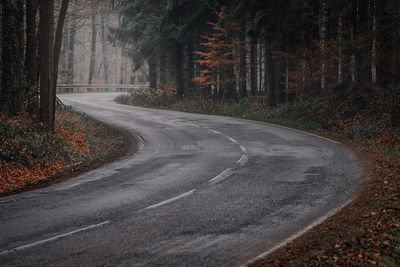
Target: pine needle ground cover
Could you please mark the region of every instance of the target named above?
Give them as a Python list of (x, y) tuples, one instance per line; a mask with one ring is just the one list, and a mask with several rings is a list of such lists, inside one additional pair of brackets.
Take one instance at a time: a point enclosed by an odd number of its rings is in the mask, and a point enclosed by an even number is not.
[(339, 141), (356, 153), (365, 170), (364, 182), (359, 191), (359, 195), (352, 203), (320, 225), (274, 253), (267, 258), (259, 261), (253, 266), (400, 266), (400, 141), (398, 125), (392, 118), (392, 108), (379, 97), (369, 97), (364, 100), (358, 96), (339, 99), (333, 97), (317, 98), (280, 105), (274, 108), (268, 107), (265, 103), (265, 96), (254, 97), (238, 101), (225, 102), (208, 99), (189, 99), (164, 103), (157, 94), (141, 93), (121, 96), (116, 99), (118, 103), (196, 113), (221, 115), (280, 124), (312, 132)]
[(98, 166), (119, 156), (126, 152), (129, 146), (129, 139), (121, 133), (113, 129), (69, 108), (56, 111), (55, 131), (52, 135), (43, 124), (31, 119), (23, 117), (14, 117), (10, 118), (0, 117), (0, 159), (0, 196), (36, 188), (59, 182), (84, 171)]

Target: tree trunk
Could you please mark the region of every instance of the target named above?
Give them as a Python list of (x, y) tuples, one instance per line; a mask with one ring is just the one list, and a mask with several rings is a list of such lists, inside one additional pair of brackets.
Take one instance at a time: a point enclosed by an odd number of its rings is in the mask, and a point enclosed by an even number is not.
[(2, 109), (1, 101), (2, 87), (2, 52), (2, 44), (3, 20), (3, 14), (2, 16), (3, 10), (3, 1), (1, 1), (0, 4), (0, 113)]
[(276, 60), (274, 66), (275, 64), (275, 74), (274, 81), (275, 89), (274, 87), (275, 93), (275, 103), (278, 104), (280, 103), (280, 96), (281, 92), (280, 87), (280, 64), (279, 60)]
[(120, 72), (120, 79), (119, 83), (122, 84), (124, 83), (123, 79), (125, 78), (123, 78), (124, 74), (124, 48), (121, 48), (121, 57)]
[(21, 94), (21, 86), (20, 82), (23, 76), (23, 51), (22, 47), (23, 33), (23, 2), (16, 0), (4, 0), (2, 4), (2, 77), (0, 97), (0, 110), (10, 115), (16, 115), (23, 107), (23, 102)]
[(88, 84), (91, 84), (94, 77), (95, 68), (96, 58), (96, 39), (97, 35), (96, 20), (96, 14), (94, 10), (92, 10), (91, 21), (92, 19), (92, 30), (91, 49), (90, 64), (89, 71), (89, 75)]
[(37, 0), (27, 0), (26, 3), (26, 41), (25, 68), (27, 81), (29, 86), (27, 89), (31, 89), (37, 87), (37, 51), (38, 47), (37, 34), (37, 27), (36, 18), (38, 6)]
[(166, 85), (167, 80), (166, 75), (167, 77), (166, 72), (167, 67), (166, 64), (167, 60), (166, 55), (167, 57), (166, 52), (164, 49), (159, 49), (161, 50), (160, 52), (159, 69), (159, 87), (162, 88)]
[[(1, 63), (2, 57), (2, 37), (3, 21), (3, 14), (2, 16), (3, 10), (3, 1), (1, 1), (0, 4), (0, 98), (1, 96), (1, 81), (2, 65), (2, 61)], [(0, 107), (0, 112), (1, 110), (1, 105)]]
[[(393, 81), (394, 76), (400, 76), (398, 75), (393, 75), (391, 66), (393, 55), (393, 32), (386, 32), (386, 34), (381, 34), (379, 40), (379, 44), (376, 46), (380, 49), (376, 53), (380, 55), (377, 58), (377, 84), (383, 88), (388, 89)], [(386, 1), (376, 1), (377, 32), (383, 32), (387, 31), (388, 23), (388, 18), (391, 16), (386, 8)], [(386, 92), (389, 93), (389, 90)]]
[[(393, 4), (393, 10), (390, 18), (394, 25), (393, 26), (393, 32), (389, 35), (391, 35), (392, 43), (391, 47), (392, 49), (391, 54), (392, 52), (392, 84), (399, 86), (400, 82), (400, 76), (399, 78), (400, 68), (400, 0), (396, 0)], [(396, 98), (400, 101), (400, 95)], [(400, 111), (400, 106), (399, 109), (398, 111)], [(396, 103), (399, 104), (400, 102)], [(394, 90), (392, 93), (393, 94)]]
[(274, 74), (275, 68), (274, 70), (275, 63), (273, 59), (272, 60), (272, 55), (269, 48), (268, 47), (268, 40), (269, 39), (265, 38), (264, 53), (266, 59), (265, 62), (265, 83), (267, 87), (267, 90), (269, 98), (269, 105), (272, 106), (276, 106), (277, 102), (276, 103), (275, 84), (275, 72)]
[(69, 35), (68, 54), (67, 67), (68, 71), (67, 78), (67, 83), (69, 84), (73, 84), (74, 82), (74, 65), (75, 57), (74, 59), (75, 53), (75, 46), (76, 28), (76, 24), (74, 23), (73, 22), (69, 31)]
[(261, 91), (262, 89), (262, 50), (262, 42), (260, 41), (258, 45), (258, 63), (259, 61), (258, 70), (258, 91)]
[(227, 65), (222, 73), (223, 79), (223, 98), (227, 99), (231, 99), (236, 98), (234, 78), (234, 73), (233, 56), (231, 53), (230, 56), (226, 59), (228, 60), (232, 62), (232, 63)]
[(213, 73), (213, 79), (215, 82), (214, 84), (210, 86), (210, 90), (214, 99), (217, 99), (218, 97), (218, 80), (219, 82), (218, 75), (219, 77), (218, 71), (217, 71)]
[(39, 28), (40, 36), (39, 40), (40, 44), (40, 58), (41, 62), (40, 67), (40, 102), (41, 120), (49, 125), (50, 130), (54, 131), (54, 110), (55, 106), (53, 93), (54, 93), (53, 87), (54, 49), (54, 0), (40, 0), (40, 19)]
[(250, 74), (251, 82), (251, 95), (254, 96), (256, 95), (257, 89), (257, 41), (255, 40), (251, 40), (250, 49), (250, 66), (251, 76)]
[(376, 4), (375, 0), (372, 0), (372, 38), (371, 57), (371, 79), (372, 85), (375, 85), (376, 83), (376, 51), (377, 47), (376, 32)]
[[(306, 47), (303, 48), (302, 61), (302, 92), (306, 92), (305, 91), (307, 87), (307, 71), (306, 54)], [(296, 97), (298, 97), (298, 93), (296, 88)]]
[(341, 83), (343, 80), (343, 18), (341, 15), (338, 19), (338, 83)]
[[(351, 41), (354, 42), (354, 40), (358, 31), (358, 19), (359, 13), (358, 15), (359, 9), (358, 4), (358, 0), (352, 0), (352, 17), (351, 36)], [(356, 55), (354, 52), (351, 54), (350, 61), (350, 68), (351, 80), (354, 86), (356, 84), (357, 80), (357, 64)]]
[[(69, 38), (69, 31), (67, 30), (65, 30), (63, 37), (62, 42), (62, 46), (61, 50), (59, 63), (62, 70), (63, 68), (64, 72), (67, 68), (67, 61)], [(64, 28), (65, 29), (65, 25)]]
[(151, 55), (148, 60), (149, 76), (149, 80), (150, 88), (157, 89), (157, 69), (156, 60), (154, 55)]
[(224, 77), (223, 78), (222, 72), (220, 67), (218, 67), (217, 76), (217, 98), (222, 99), (224, 96), (224, 88), (222, 82), (221, 82)]
[(175, 44), (175, 67), (176, 83), (177, 97), (178, 99), (182, 99), (184, 92), (183, 84), (182, 71), (182, 47), (181, 43), (177, 42)]
[(188, 87), (187, 88), (191, 90), (193, 90), (193, 86), (194, 70), (194, 53), (193, 42), (192, 38), (189, 38), (188, 43), (188, 75), (187, 73), (188, 78), (188, 82), (187, 83)]
[(326, 90), (327, 78), (327, 57), (326, 48), (327, 26), (327, 7), (326, 0), (323, 0), (321, 4), (320, 25), (320, 43), (321, 49), (320, 47), (321, 53), (321, 78), (320, 76), (321, 82), (321, 90), (324, 91)]
[(123, 84), (126, 84), (130, 82), (127, 82), (128, 72), (128, 57), (125, 57), (124, 60), (125, 61), (124, 64), (125, 65), (124, 72), (124, 80)]
[(247, 74), (246, 69), (247, 62), (246, 61), (246, 43), (245, 28), (245, 24), (243, 24), (241, 29), (240, 30), (240, 38), (239, 57), (239, 88), (240, 96), (243, 97), (247, 97), (247, 83), (246, 79)]
[[(394, 75), (395, 77), (395, 83), (398, 84), (400, 83), (400, 79), (399, 75), (400, 71), (400, 0), (397, 0), (396, 10), (394, 18), (396, 25), (395, 38), (396, 46), (395, 44), (394, 58), (396, 66)], [(396, 104), (399, 104), (399, 100), (398, 103)], [(400, 109), (400, 107), (397, 108)]]
[(286, 98), (285, 100), (287, 104), (289, 97), (289, 58), (286, 58), (285, 67), (286, 67), (285, 72), (285, 88)]
[(101, 32), (102, 50), (102, 58), (103, 64), (104, 82), (106, 84), (108, 84), (109, 80), (108, 75), (109, 77), (108, 62), (108, 57), (107, 59), (108, 53), (108, 49), (106, 36), (105, 27), (105, 18), (103, 13), (101, 16)]
[[(54, 49), (53, 54), (54, 52), (53, 79), (53, 85), (52, 89), (54, 90), (53, 95), (52, 93), (54, 99), (53, 100), (54, 104), (56, 101), (56, 92), (58, 75), (58, 71), (59, 59), (61, 50), (63, 34), (64, 25), (69, 3), (69, 0), (62, 0), (62, 2), (60, 12), (58, 18), (56, 32), (54, 44)], [(55, 116), (55, 109), (53, 109), (53, 119)]]
[(264, 80), (265, 94), (268, 95), (270, 94), (270, 82), (271, 82), (269, 77), (268, 66), (270, 60), (272, 60), (268, 57), (267, 48), (267, 40), (265, 40), (264, 43), (264, 48), (263, 46), (264, 52), (263, 51), (264, 59)]

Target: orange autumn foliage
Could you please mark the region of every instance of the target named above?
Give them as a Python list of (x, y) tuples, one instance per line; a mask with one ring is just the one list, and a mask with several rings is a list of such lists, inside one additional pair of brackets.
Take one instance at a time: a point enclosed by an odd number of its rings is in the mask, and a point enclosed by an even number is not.
[(56, 121), (54, 126), (55, 132), (55, 136), (60, 138), (62, 139), (67, 143), (69, 143), (74, 151), (80, 154), (86, 154), (90, 153), (90, 149), (88, 141), (86, 137), (86, 133), (83, 129), (77, 130), (72, 130), (64, 126), (60, 123)]
[[(233, 65), (234, 62), (232, 57), (234, 48), (245, 44), (230, 37), (230, 31), (238, 29), (234, 23), (225, 23), (222, 26), (217, 23), (209, 22), (208, 25), (210, 25), (212, 29), (211, 34), (202, 36), (204, 42), (200, 43), (204, 51), (198, 51), (194, 52), (200, 57), (196, 62), (200, 64), (203, 68), (200, 72), (198, 76), (192, 80), (202, 88), (214, 85), (221, 85), (232, 82), (233, 78), (223, 79), (222, 75), (226, 69)], [(220, 12), (216, 14), (219, 20), (223, 20), (225, 16), (224, 13), (225, 7)]]
[[(39, 158), (34, 158), (29, 154), (25, 161), (21, 161), (21, 156), (12, 159), (0, 158), (0, 194), (18, 189), (32, 183), (48, 177), (54, 175), (61, 170), (72, 166), (74, 163), (68, 161), (60, 155), (54, 158), (49, 157)], [(74, 152), (83, 155), (90, 153), (90, 147), (87, 137), (87, 130), (85, 126), (78, 116), (74, 116), (67, 112), (57, 112), (55, 127), (54, 137), (61, 139), (61, 142), (69, 145)], [(25, 138), (23, 135), (12, 137), (11, 144), (15, 145), (19, 142), (28, 142), (29, 138), (27, 136), (31, 134), (33, 130), (33, 125), (31, 120), (17, 116), (8, 119), (0, 118), (12, 127), (18, 126), (26, 131)], [(19, 152), (18, 156), (25, 152), (30, 148), (16, 146)], [(67, 127), (64, 122), (68, 121), (72, 126)], [(0, 146), (0, 149), (8, 143), (3, 142)], [(35, 138), (37, 142), (41, 141)]]
[(267, 96), (263, 96), (263, 95), (261, 96), (253, 96), (251, 97), (251, 101), (254, 102), (259, 103), (266, 104), (267, 102), (268, 97)]
[(5, 161), (0, 160), (0, 193), (2, 193), (15, 189), (21, 188), (28, 184), (46, 177), (54, 175), (58, 171), (71, 165), (63, 163), (63, 161), (59, 160), (47, 163), (46, 166), (42, 166), (40, 162), (36, 161), (32, 162), (30, 167), (19, 165), (16, 166), (11, 163), (3, 162)]

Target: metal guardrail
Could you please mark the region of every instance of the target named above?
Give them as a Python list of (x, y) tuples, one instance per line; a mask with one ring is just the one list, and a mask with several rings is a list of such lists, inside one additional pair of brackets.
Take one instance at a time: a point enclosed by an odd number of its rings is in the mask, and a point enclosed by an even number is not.
[(77, 93), (100, 92), (131, 92), (135, 90), (142, 89), (146, 89), (150, 87), (147, 85), (143, 85), (121, 84), (58, 84), (57, 87), (56, 92), (59, 93)]

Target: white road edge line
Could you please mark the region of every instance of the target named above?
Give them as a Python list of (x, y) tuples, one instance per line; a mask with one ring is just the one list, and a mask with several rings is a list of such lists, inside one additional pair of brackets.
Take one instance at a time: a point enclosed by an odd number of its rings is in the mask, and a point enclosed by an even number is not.
[(147, 207), (143, 209), (145, 210), (157, 208), (161, 206), (165, 205), (178, 200), (186, 197), (196, 192), (196, 188), (185, 193), (172, 198), (161, 202)]
[[(323, 137), (315, 134), (304, 132), (305, 131), (295, 130), (301, 133), (307, 134), (313, 136), (329, 141), (336, 144), (341, 144), (341, 143), (328, 138)], [(289, 129), (291, 128), (286, 128)]]
[(240, 143), (239, 142), (233, 138), (228, 136), (224, 135), (227, 139), (236, 144)]
[(210, 131), (218, 135), (224, 135), (220, 132), (212, 129), (207, 129)]
[(209, 184), (216, 184), (227, 178), (234, 173), (232, 169), (230, 168), (228, 168), (225, 170), (224, 171), (213, 178), (209, 180)]
[(240, 159), (236, 161), (236, 164), (238, 164), (242, 166), (246, 164), (248, 160), (248, 158), (247, 154), (243, 154)]
[[(311, 133), (304, 131), (299, 130), (292, 128), (283, 126), (276, 124), (263, 121), (252, 120), (248, 119), (237, 118), (231, 117), (226, 117), (249, 122), (262, 124), (272, 126), (289, 130), (305, 134), (313, 136), (329, 141), (333, 143), (342, 145), (342, 143), (338, 142), (328, 138), (323, 137), (319, 135)], [(210, 115), (208, 116), (212, 116), (214, 115)], [(213, 116), (217, 116), (219, 115), (215, 115)]]
[(270, 249), (260, 254), (254, 258), (248, 261), (243, 265), (240, 265), (240, 267), (245, 267), (253, 264), (260, 260), (261, 260), (277, 250), (283, 247), (297, 238), (301, 236), (312, 229), (313, 228), (319, 225), (335, 214), (341, 210), (346, 206), (352, 202), (355, 198), (351, 198), (351, 199), (347, 201), (343, 204), (324, 215), (324, 216), (320, 217), (312, 223), (301, 230), (297, 232), (291, 236), (287, 238)]
[(325, 139), (323, 140), (329, 141), (336, 144), (341, 144), (341, 143), (328, 138), (323, 137), (319, 135), (303, 131), (292, 128), (279, 125), (271, 123), (263, 122), (261, 123), (277, 127), (294, 131), (305, 134), (320, 138), (321, 139)]
[(0, 201), (0, 204), (8, 203), (12, 202), (16, 202), (18, 200), (14, 198), (12, 199), (8, 199)]
[(70, 236), (83, 231), (87, 231), (96, 228), (100, 227), (109, 223), (110, 223), (110, 221), (106, 221), (101, 223), (92, 225), (82, 228), (66, 233), (59, 235), (46, 239), (32, 243), (21, 246), (8, 250), (1, 252), (0, 255), (3, 255), (11, 253), (16, 252), (34, 247), (63, 238)]
[(243, 153), (248, 154), (248, 151), (246, 147), (242, 145), (240, 145), (240, 149), (241, 149)]
[[(241, 166), (244, 166), (248, 161), (248, 151), (246, 147), (238, 142), (237, 140), (233, 138), (218, 131), (211, 129), (207, 129), (210, 131), (216, 134), (221, 135), (228, 139), (230, 141), (234, 143), (239, 145), (242, 152), (244, 153), (239, 160), (238, 160), (234, 163), (237, 164)], [(230, 176), (235, 172), (232, 168), (228, 168), (213, 178), (209, 180), (209, 184), (216, 184), (224, 180)]]

